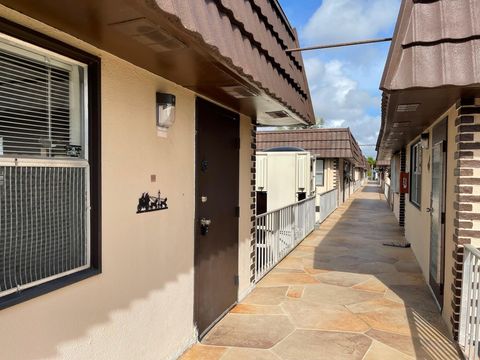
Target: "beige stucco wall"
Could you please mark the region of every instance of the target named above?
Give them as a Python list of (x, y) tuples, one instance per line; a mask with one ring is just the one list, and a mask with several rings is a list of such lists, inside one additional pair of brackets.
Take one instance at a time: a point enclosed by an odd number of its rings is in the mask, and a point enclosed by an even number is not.
[(324, 192), (329, 191), (335, 188), (334, 179), (335, 172), (334, 167), (334, 160), (332, 159), (324, 159), (324, 186), (316, 186), (316, 194), (320, 194)]
[[(448, 138), (447, 161), (446, 204), (445, 239), (445, 294), (443, 308), (443, 317), (450, 328), (451, 303), (452, 297), (451, 286), (453, 278), (452, 273), (453, 260), (451, 255), (454, 247), (453, 238), (454, 228), (453, 228), (455, 213), (453, 206), (455, 196), (454, 192), (454, 188), (456, 181), (454, 174), (455, 162), (454, 156), (455, 148), (455, 137), (456, 133), (455, 120), (457, 115), (456, 108), (453, 104), (448, 111), (437, 119), (433, 125), (423, 132), (429, 132), (430, 136), (429, 146), (429, 150), (423, 150), (422, 159), (422, 176), (421, 199), (421, 208), (419, 209), (412, 204), (409, 200), (409, 194), (406, 195), (405, 208), (405, 234), (407, 239), (410, 243), (421, 268), (426, 281), (428, 284), (429, 274), (430, 248), (430, 215), (425, 209), (430, 206), (431, 183), (431, 172), (428, 165), (431, 161), (432, 147), (432, 128), (439, 122), (446, 117), (448, 117), (448, 125), (447, 134)], [(407, 147), (407, 171), (410, 171), (410, 146), (417, 141), (413, 140)]]
[(399, 221), (400, 215), (400, 194), (392, 191), (391, 194), (391, 206), (394, 214), (397, 220), (398, 221)]
[[(4, 7), (0, 6), (2, 16), (99, 56), (102, 60), (102, 190), (103, 274), (0, 311), (0, 358), (20, 360), (25, 359), (173, 359), (196, 339), (193, 321), (194, 251), (194, 143), (195, 93), (174, 84), (74, 38)], [(241, 117), (241, 136), (240, 203), (241, 207), (239, 260), (240, 292), (248, 288), (247, 259), (250, 226), (250, 119)], [(155, 91), (174, 93), (177, 98), (176, 122), (165, 139), (156, 136), (155, 119)], [(169, 210), (138, 215), (135, 212), (139, 195), (145, 191), (155, 193), (160, 189), (168, 198)], [(149, 181), (152, 174), (157, 176), (156, 184)]]

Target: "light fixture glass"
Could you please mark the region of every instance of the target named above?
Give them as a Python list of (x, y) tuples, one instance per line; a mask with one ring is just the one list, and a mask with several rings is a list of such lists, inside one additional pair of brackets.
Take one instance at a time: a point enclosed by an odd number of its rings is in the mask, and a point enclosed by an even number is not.
[(157, 135), (160, 137), (167, 137), (168, 130), (173, 124), (175, 120), (175, 106), (176, 100), (175, 95), (163, 93), (156, 93), (156, 97), (157, 117), (156, 121), (157, 129)]

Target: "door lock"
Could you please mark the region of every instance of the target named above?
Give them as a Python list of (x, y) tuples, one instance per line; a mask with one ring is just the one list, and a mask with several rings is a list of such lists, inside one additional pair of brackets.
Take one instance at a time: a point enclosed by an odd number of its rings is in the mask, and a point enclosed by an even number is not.
[(201, 235), (204, 236), (208, 233), (209, 229), (209, 227), (211, 224), (211, 220), (209, 219), (202, 218), (200, 221), (200, 227)]

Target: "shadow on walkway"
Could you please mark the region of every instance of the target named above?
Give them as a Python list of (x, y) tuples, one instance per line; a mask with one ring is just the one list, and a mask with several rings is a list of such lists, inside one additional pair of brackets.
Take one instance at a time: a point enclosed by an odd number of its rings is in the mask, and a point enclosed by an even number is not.
[(432, 359), (439, 360), (460, 359), (437, 307), (426, 284), (411, 249), (387, 247), (381, 243), (403, 240), (403, 233), (380, 193), (378, 185), (369, 184), (338, 209), (315, 231), (259, 282), (256, 289), (240, 304), (229, 313), (203, 340), (203, 344), (195, 346), (183, 359), (260, 360), (319, 360), (353, 359), (357, 360), (392, 359)]

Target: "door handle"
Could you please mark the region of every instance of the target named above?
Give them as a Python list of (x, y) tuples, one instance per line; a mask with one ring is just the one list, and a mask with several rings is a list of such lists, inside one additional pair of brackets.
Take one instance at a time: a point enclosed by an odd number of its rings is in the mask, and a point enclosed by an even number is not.
[(210, 224), (211, 226), (211, 220), (209, 219), (203, 218), (201, 219), (200, 220), (200, 227), (201, 235), (204, 236), (208, 233), (209, 229)]
[(426, 207), (426, 212), (429, 213), (433, 213), (433, 208), (429, 208), (431, 207), (427, 208)]

